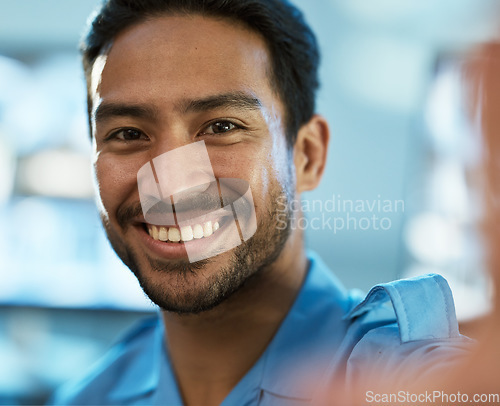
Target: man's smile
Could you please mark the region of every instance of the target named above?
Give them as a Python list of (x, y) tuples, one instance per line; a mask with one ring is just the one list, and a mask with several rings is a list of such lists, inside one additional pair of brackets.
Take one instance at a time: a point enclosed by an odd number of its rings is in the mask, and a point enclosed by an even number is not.
[(208, 221), (203, 223), (178, 227), (180, 226), (161, 226), (146, 224), (149, 234), (153, 239), (167, 242), (186, 242), (194, 239), (198, 239), (210, 237), (213, 233), (219, 229), (219, 221)]
[(142, 242), (148, 252), (154, 256), (164, 259), (170, 259), (189, 258), (193, 262), (222, 253), (242, 243), (242, 240), (232, 213), (220, 208), (219, 212), (211, 213), (210, 220), (207, 215), (184, 221), (174, 225), (156, 225), (145, 222), (135, 223), (134, 230), (138, 232), (138, 240)]

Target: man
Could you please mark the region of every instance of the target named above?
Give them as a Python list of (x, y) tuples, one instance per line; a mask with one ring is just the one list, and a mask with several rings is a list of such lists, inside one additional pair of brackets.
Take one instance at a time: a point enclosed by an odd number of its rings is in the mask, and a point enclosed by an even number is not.
[[(302, 213), (279, 209), (319, 183), (325, 165), (329, 135), (326, 121), (314, 112), (318, 59), (317, 41), (298, 10), (283, 0), (108, 0), (94, 19), (82, 48), (88, 91), (88, 104), (101, 218), (113, 249), (136, 276), (146, 294), (162, 309), (158, 319), (145, 322), (117, 344), (96, 369), (79, 381), (62, 389), (53, 402), (60, 404), (261, 405), (300, 405), (326, 399), (321, 392), (346, 379), (356, 381), (380, 369), (387, 377), (405, 358), (416, 374), (445, 352), (450, 353), (464, 345), (457, 329), (451, 297), (445, 281), (436, 276), (376, 288), (363, 304), (357, 295), (345, 291), (316, 256), (305, 253), (302, 230), (279, 226), (284, 222), (288, 225)], [(209, 178), (220, 194), (220, 203), (236, 216), (235, 203), (225, 204), (221, 189), (222, 179), (239, 179), (250, 189), (257, 226), (251, 237), (191, 261), (190, 250), (204, 254), (204, 241), (228, 241), (229, 224), (242, 236), (248, 223), (240, 218), (226, 223), (213, 220), (203, 238), (194, 239), (196, 224), (181, 227), (175, 189), (163, 196), (160, 189), (176, 179), (186, 179), (185, 190), (202, 183), (190, 183), (187, 173), (208, 159), (212, 166)], [(206, 200), (217, 201), (219, 194), (208, 198), (203, 188), (179, 200), (193, 202), (187, 212), (203, 213)], [(148, 175), (153, 189), (157, 183), (160, 196), (149, 205)], [(190, 150), (195, 145), (202, 145), (200, 155), (162, 155)], [(176, 162), (161, 172), (160, 162)], [(152, 214), (159, 214), (160, 220), (148, 220)], [(171, 211), (157, 208), (171, 205)]]

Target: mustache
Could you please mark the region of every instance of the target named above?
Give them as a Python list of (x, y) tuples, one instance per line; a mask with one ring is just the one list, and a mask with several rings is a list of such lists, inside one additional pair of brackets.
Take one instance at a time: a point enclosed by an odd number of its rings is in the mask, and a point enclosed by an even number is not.
[(221, 208), (221, 202), (219, 198), (215, 199), (214, 197), (201, 197), (180, 202), (173, 205), (170, 199), (167, 202), (163, 201), (158, 201), (144, 214), (141, 203), (137, 202), (133, 204), (119, 208), (117, 212), (117, 221), (120, 227), (124, 228), (131, 222), (138, 217), (147, 215), (160, 215), (168, 213), (189, 212), (195, 209), (197, 210), (212, 211)]
[(116, 214), (118, 223), (121, 228), (125, 228), (127, 224), (128, 224), (134, 219), (142, 215), (143, 213), (141, 204), (142, 203), (138, 202), (128, 206), (122, 207), (121, 205)]
[(139, 216), (154, 215), (163, 215), (169, 213), (188, 213), (194, 211), (198, 211), (210, 212), (224, 207), (219, 195), (203, 193), (201, 193), (196, 198), (192, 198), (181, 200), (173, 204), (169, 197), (168, 201), (155, 199), (156, 203), (154, 204), (144, 213), (140, 202), (119, 208), (117, 212), (117, 222), (123, 229), (129, 223)]
[[(203, 192), (193, 193), (193, 189), (188, 189), (184, 191), (165, 197), (161, 200), (153, 196), (143, 196), (142, 202), (137, 202), (130, 205), (119, 208), (117, 212), (117, 222), (123, 228), (134, 219), (140, 216), (164, 216), (173, 217), (174, 214), (185, 215), (191, 213), (195, 216), (199, 216), (200, 212), (207, 213), (217, 210), (225, 209), (231, 212), (231, 205), (238, 200), (239, 207), (245, 212), (249, 214), (253, 212), (253, 203), (247, 200), (245, 192), (249, 186), (248, 182), (237, 179), (226, 179), (217, 186), (217, 182), (212, 182), (209, 188)], [(143, 206), (148, 208), (146, 212), (143, 210)]]
[(148, 214), (182, 213), (188, 213), (195, 210), (211, 211), (219, 209), (224, 206), (219, 194), (217, 192), (204, 192), (194, 195), (182, 196), (182, 194), (176, 195), (174, 201), (171, 196), (161, 200), (156, 199), (157, 202), (148, 209)]

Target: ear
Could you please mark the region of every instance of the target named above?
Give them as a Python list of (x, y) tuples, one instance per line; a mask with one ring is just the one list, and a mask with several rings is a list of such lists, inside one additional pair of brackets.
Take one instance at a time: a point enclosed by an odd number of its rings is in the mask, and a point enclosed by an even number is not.
[(314, 115), (309, 122), (303, 125), (299, 130), (294, 148), (294, 162), (296, 170), (297, 190), (298, 193), (315, 189), (319, 183), (325, 168), (329, 141), (329, 130), (327, 121), (322, 116)]

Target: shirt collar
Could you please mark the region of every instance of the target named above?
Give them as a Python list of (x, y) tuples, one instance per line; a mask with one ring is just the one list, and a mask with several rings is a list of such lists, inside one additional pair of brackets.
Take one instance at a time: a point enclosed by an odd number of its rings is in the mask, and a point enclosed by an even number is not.
[(151, 334), (143, 334), (138, 340), (131, 337), (118, 347), (117, 351), (135, 352), (136, 354), (133, 365), (129, 365), (122, 371), (123, 375), (110, 394), (110, 400), (117, 401), (138, 397), (151, 393), (158, 387), (160, 376), (163, 348), (163, 336), (164, 331), (160, 316), (154, 319), (144, 327), (153, 329), (153, 338), (154, 342), (151, 346)]
[(307, 275), (300, 291), (293, 305), (278, 331), (263, 355), (264, 365), (261, 388), (266, 391), (281, 397), (307, 400), (313, 398), (316, 378), (320, 378), (334, 357), (341, 342), (345, 335), (348, 324), (343, 318), (347, 312), (351, 309), (357, 300), (349, 296), (341, 284), (320, 258), (310, 251), (308, 255), (310, 263)]

